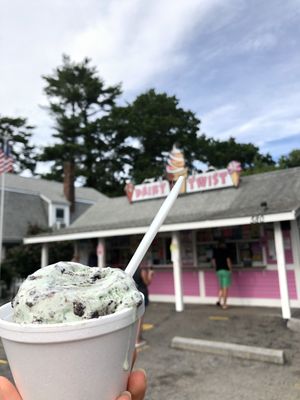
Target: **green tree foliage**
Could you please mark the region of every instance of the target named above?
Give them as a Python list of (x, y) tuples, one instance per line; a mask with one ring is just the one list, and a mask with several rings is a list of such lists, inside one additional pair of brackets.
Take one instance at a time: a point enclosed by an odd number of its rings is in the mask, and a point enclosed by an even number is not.
[(36, 270), (40, 267), (41, 253), (41, 245), (30, 245), (26, 246), (22, 245), (15, 245), (17, 246), (10, 247), (7, 251), (6, 257), (1, 266), (1, 277), (6, 283), (9, 288), (13, 279), (14, 278), (25, 278)]
[(267, 168), (274, 168), (275, 163), (270, 154), (262, 155), (259, 151), (258, 147), (251, 143), (237, 143), (235, 139), (231, 137), (226, 141), (215, 140), (211, 139), (205, 149), (206, 162), (211, 165), (217, 168), (225, 168), (231, 160), (238, 160), (241, 164), (244, 171), (252, 171)]
[[(8, 249), (6, 256), (1, 265), (1, 278), (6, 282), (9, 288), (13, 278), (25, 278), (39, 268), (40, 268), (41, 258), (41, 245), (37, 244), (32, 245), (20, 245), (14, 246)], [(49, 246), (49, 264), (64, 260), (66, 261), (71, 260), (74, 250), (72, 242), (63, 242), (61, 243), (54, 243)], [(29, 225), (26, 237), (27, 236), (35, 235), (41, 233), (48, 232), (50, 229), (44, 229), (36, 225)]]
[(103, 182), (109, 181), (110, 177), (106, 177), (111, 159), (110, 152), (112, 139), (101, 131), (101, 120), (110, 110), (121, 91), (119, 85), (113, 86), (105, 86), (103, 80), (99, 78), (96, 68), (90, 65), (90, 60), (86, 58), (80, 63), (72, 62), (68, 56), (63, 56), (63, 64), (55, 69), (51, 75), (42, 76), (46, 83), (44, 90), (49, 100), (49, 110), (55, 121), (55, 131), (52, 136), (59, 141), (53, 145), (45, 147), (40, 157), (40, 161), (54, 161), (51, 172), (43, 177), (62, 181), (62, 175), (63, 161), (69, 161), (75, 163), (75, 176), (84, 178), (86, 185), (103, 191)]
[(178, 99), (174, 96), (169, 96), (165, 93), (157, 93), (152, 89), (138, 96), (133, 102), (122, 107), (116, 107), (102, 120), (102, 129), (108, 132), (116, 141), (113, 152), (113, 158), (115, 162), (115, 174), (119, 179), (119, 194), (126, 178), (140, 184), (145, 178), (158, 178), (164, 174), (168, 152), (176, 142), (184, 152), (187, 166), (190, 171), (198, 166), (197, 160), (217, 168), (226, 168), (230, 161), (237, 160), (241, 162), (243, 170), (248, 171), (248, 173), (261, 172), (275, 168), (275, 163), (270, 154), (262, 155), (258, 147), (250, 143), (237, 143), (233, 137), (226, 141), (222, 141), (209, 138), (204, 134), (200, 134), (200, 121), (193, 112), (180, 108)]
[(32, 136), (33, 130), (34, 127), (28, 124), (26, 118), (15, 118), (4, 116), (0, 116), (0, 140), (3, 144), (4, 138), (8, 138), (12, 148), (12, 154), (14, 161), (14, 173), (20, 173), (25, 170), (29, 170), (33, 173), (35, 169), (36, 164), (34, 146), (30, 145), (30, 140)]
[(197, 143), (202, 141), (205, 145), (208, 141), (204, 135), (197, 139), (197, 134), (199, 130), (200, 120), (196, 118), (195, 114), (180, 107), (178, 99), (174, 96), (169, 96), (165, 93), (157, 93), (152, 89), (138, 96), (133, 102), (122, 107), (114, 107), (112, 111), (105, 119), (102, 126), (105, 131), (109, 132), (111, 136), (114, 136), (118, 144), (114, 150), (114, 157), (119, 161), (118, 166), (122, 166), (122, 170), (119, 176), (121, 181), (127, 179), (132, 179), (135, 183), (140, 183), (146, 178), (158, 178), (164, 174), (165, 167), (168, 153), (172, 148), (173, 144), (177, 143), (184, 152), (188, 168), (192, 168), (194, 162), (198, 157)]
[(286, 156), (284, 156), (280, 157), (279, 162), (279, 164), (278, 162), (280, 168), (289, 168), (296, 167), (300, 166), (300, 149), (296, 149), (292, 151)]
[(55, 121), (55, 131), (53, 135), (59, 142), (53, 145), (45, 147), (40, 160), (54, 162), (51, 172), (44, 177), (58, 180), (62, 180), (63, 161), (75, 162), (75, 177), (84, 179), (85, 184), (111, 196), (123, 194), (123, 189), (127, 178), (139, 184), (146, 178), (157, 178), (164, 175), (168, 153), (175, 143), (182, 149), (185, 155), (187, 167), (191, 170), (197, 167), (197, 160), (218, 168), (225, 168), (231, 160), (235, 159), (240, 161), (244, 170), (250, 172), (273, 168), (275, 163), (270, 155), (262, 155), (257, 147), (250, 143), (242, 144), (231, 138), (226, 141), (215, 140), (200, 133), (200, 121), (192, 111), (183, 109), (175, 96), (170, 96), (165, 93), (158, 93), (153, 89), (139, 95), (133, 101), (122, 106), (114, 104), (121, 92), (119, 86), (106, 87), (99, 77), (96, 69), (90, 65), (90, 60), (86, 59), (79, 63), (71, 62), (70, 57), (64, 56), (62, 66), (55, 69), (52, 74), (43, 77), (46, 83), (45, 92), (49, 100), (49, 110)]

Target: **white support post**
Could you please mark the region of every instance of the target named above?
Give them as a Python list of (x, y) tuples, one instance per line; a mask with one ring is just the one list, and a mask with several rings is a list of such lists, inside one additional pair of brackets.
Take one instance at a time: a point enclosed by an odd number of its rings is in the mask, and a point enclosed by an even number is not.
[(97, 249), (98, 265), (99, 268), (104, 268), (106, 263), (106, 252), (105, 239), (103, 238), (99, 238), (98, 241)]
[(175, 293), (175, 308), (177, 312), (182, 312), (184, 309), (183, 297), (182, 278), (181, 264), (180, 247), (180, 239), (179, 232), (172, 232), (172, 239), (170, 248), (171, 250), (171, 257), (173, 264), (174, 289)]
[(281, 299), (282, 315), (283, 319), (290, 319), (291, 317), (290, 302), (289, 297), (287, 277), (285, 260), (284, 249), (284, 245), (282, 231), (280, 222), (274, 222), (274, 226), (275, 244), (277, 264), (279, 281), (280, 293)]
[(295, 277), (297, 293), (297, 297), (298, 303), (300, 300), (300, 238), (298, 222), (297, 220), (293, 220), (292, 222), (291, 220), (291, 239), (292, 243), (293, 261), (294, 265)]
[(48, 243), (44, 243), (42, 246), (41, 259), (41, 266), (42, 268), (48, 265), (49, 255), (49, 248)]

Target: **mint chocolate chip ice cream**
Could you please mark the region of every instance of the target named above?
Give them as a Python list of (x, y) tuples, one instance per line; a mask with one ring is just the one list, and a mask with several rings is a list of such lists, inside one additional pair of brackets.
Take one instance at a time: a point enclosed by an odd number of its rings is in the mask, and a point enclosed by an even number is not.
[(71, 322), (95, 318), (114, 313), (127, 307), (138, 307), (143, 301), (141, 293), (137, 289), (132, 278), (120, 269), (107, 267), (105, 268), (91, 267), (72, 262), (59, 262), (38, 270), (27, 278), (22, 284), (16, 296), (12, 302), (14, 321), (18, 323), (29, 323), (44, 324)]

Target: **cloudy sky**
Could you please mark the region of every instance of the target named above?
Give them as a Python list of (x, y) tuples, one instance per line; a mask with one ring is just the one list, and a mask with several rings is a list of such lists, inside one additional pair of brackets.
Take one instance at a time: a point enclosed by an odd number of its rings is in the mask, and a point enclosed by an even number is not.
[(179, 97), (181, 106), (195, 112), (202, 122), (201, 129), (207, 136), (223, 139), (233, 136), (240, 142), (252, 142), (259, 146), (262, 152), (269, 152), (276, 158), (300, 146), (300, 0), (78, 0), (1, 0), (0, 19), (0, 114), (10, 116), (23, 116), (36, 126), (35, 143), (40, 145), (51, 142), (51, 121), (42, 106), (46, 104), (43, 89), (42, 75), (51, 73), (61, 62), (63, 53), (70, 55), (73, 60), (80, 61), (86, 56), (90, 58), (107, 84), (123, 83), (123, 100), (133, 100), (135, 96), (150, 88)]

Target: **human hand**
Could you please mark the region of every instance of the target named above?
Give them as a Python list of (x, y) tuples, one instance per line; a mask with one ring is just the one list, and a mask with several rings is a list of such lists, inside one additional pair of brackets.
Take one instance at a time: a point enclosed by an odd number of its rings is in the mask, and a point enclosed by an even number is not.
[[(146, 387), (146, 376), (144, 370), (136, 370), (131, 373), (129, 377), (128, 384), (128, 391), (125, 392), (120, 396), (115, 400), (143, 400), (145, 395)], [(6, 378), (0, 376), (0, 400), (22, 400), (17, 390), (11, 382)]]
[(154, 274), (154, 270), (152, 268), (149, 270), (149, 274), (150, 278), (152, 278)]
[(16, 389), (10, 381), (4, 377), (0, 376), (0, 400), (22, 400), (19, 394)]
[(119, 397), (115, 400), (143, 400), (145, 395), (146, 389), (146, 375), (144, 370), (136, 370), (131, 373), (129, 377), (127, 391), (125, 392)]

